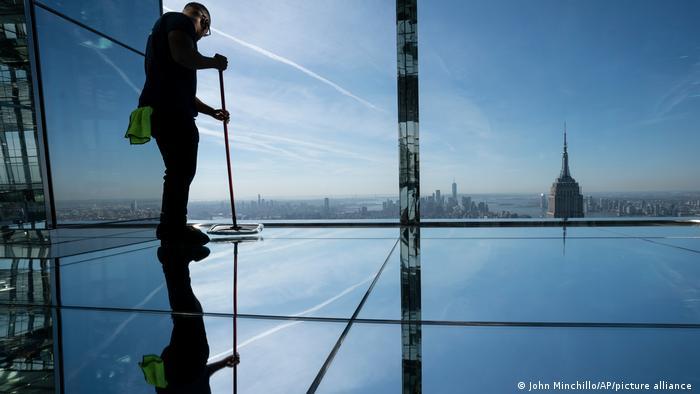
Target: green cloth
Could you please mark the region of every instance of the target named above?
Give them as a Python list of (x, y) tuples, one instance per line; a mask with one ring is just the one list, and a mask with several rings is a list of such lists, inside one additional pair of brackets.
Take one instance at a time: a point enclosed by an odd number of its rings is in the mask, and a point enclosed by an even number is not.
[(124, 138), (129, 138), (131, 144), (144, 144), (151, 140), (151, 115), (153, 111), (153, 107), (147, 106), (138, 108), (131, 113), (130, 118), (129, 125)]
[(168, 383), (165, 377), (164, 361), (158, 355), (144, 355), (142, 362), (139, 362), (139, 366), (142, 370), (146, 381), (149, 384), (159, 388), (167, 388)]

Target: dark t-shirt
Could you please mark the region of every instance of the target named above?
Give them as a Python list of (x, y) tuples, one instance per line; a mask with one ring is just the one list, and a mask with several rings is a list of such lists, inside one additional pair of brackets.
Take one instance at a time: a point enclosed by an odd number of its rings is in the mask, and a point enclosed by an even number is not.
[(197, 87), (196, 70), (192, 70), (182, 66), (175, 62), (171, 54), (168, 39), (168, 35), (171, 31), (178, 30), (183, 32), (190, 36), (196, 50), (196, 33), (192, 20), (184, 14), (177, 12), (169, 12), (162, 15), (156, 22), (148, 39), (146, 52), (145, 63), (146, 80), (139, 101), (139, 107), (151, 106), (157, 110), (162, 109), (172, 113), (181, 113), (187, 116), (196, 116), (195, 100)]

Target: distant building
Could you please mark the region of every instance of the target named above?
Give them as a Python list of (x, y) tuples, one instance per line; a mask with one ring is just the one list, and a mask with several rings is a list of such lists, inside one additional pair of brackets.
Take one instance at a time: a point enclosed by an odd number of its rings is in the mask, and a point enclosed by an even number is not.
[(457, 201), (457, 185), (455, 181), (453, 179), (452, 188), (452, 197), (455, 202)]
[(462, 199), (462, 206), (464, 211), (466, 212), (470, 212), (472, 209), (472, 202), (471, 197), (465, 196), (463, 196)]
[(547, 213), (547, 196), (544, 194), (546, 193), (541, 193), (540, 196), (540, 212), (542, 217), (545, 217)]
[(583, 197), (581, 193), (579, 185), (570, 174), (568, 159), (566, 136), (566, 124), (564, 130), (564, 143), (561, 172), (559, 176), (553, 184), (550, 190), (547, 214), (548, 217), (563, 218), (573, 218), (584, 217), (583, 206)]

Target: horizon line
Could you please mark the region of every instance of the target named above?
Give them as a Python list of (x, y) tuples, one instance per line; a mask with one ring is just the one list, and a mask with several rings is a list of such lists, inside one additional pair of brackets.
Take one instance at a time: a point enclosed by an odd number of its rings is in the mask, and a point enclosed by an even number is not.
[[(311, 200), (318, 199), (322, 200), (326, 198), (345, 199), (380, 198), (399, 198), (399, 194), (387, 194), (378, 193), (374, 194), (338, 195), (274, 195), (268, 196), (260, 195), (261, 199), (269, 200), (273, 199), (288, 200)], [(583, 196), (588, 196), (604, 194), (675, 194), (683, 193), (700, 194), (700, 190), (643, 190), (639, 191), (601, 191), (586, 193)], [(121, 197), (119, 198), (105, 198), (77, 199), (63, 200), (63, 202), (111, 201), (132, 201), (136, 200), (147, 201), (160, 201), (161, 197)], [(459, 196), (507, 195), (514, 196), (530, 195), (538, 197), (542, 192), (478, 192), (474, 193), (458, 193)], [(190, 199), (190, 202), (219, 202), (229, 200), (224, 196), (219, 198), (205, 199)], [(247, 196), (236, 199), (239, 200), (257, 200), (257, 196)], [(423, 194), (420, 198), (433, 196), (431, 194)], [(444, 195), (449, 197), (452, 193), (447, 193)]]

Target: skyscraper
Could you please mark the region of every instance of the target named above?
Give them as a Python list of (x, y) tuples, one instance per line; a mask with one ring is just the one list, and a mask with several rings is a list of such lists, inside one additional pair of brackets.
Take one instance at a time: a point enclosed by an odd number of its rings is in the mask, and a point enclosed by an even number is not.
[(547, 196), (544, 194), (546, 193), (541, 193), (540, 196), (540, 205), (541, 217), (546, 217), (547, 211)]
[(583, 209), (583, 198), (581, 194), (579, 185), (570, 174), (568, 159), (567, 143), (566, 138), (566, 123), (564, 129), (564, 144), (562, 160), (562, 168), (559, 176), (552, 185), (550, 191), (547, 215), (548, 217), (563, 218), (575, 218), (584, 216)]
[(457, 202), (457, 185), (455, 180), (453, 180), (452, 187), (452, 197), (455, 202)]

